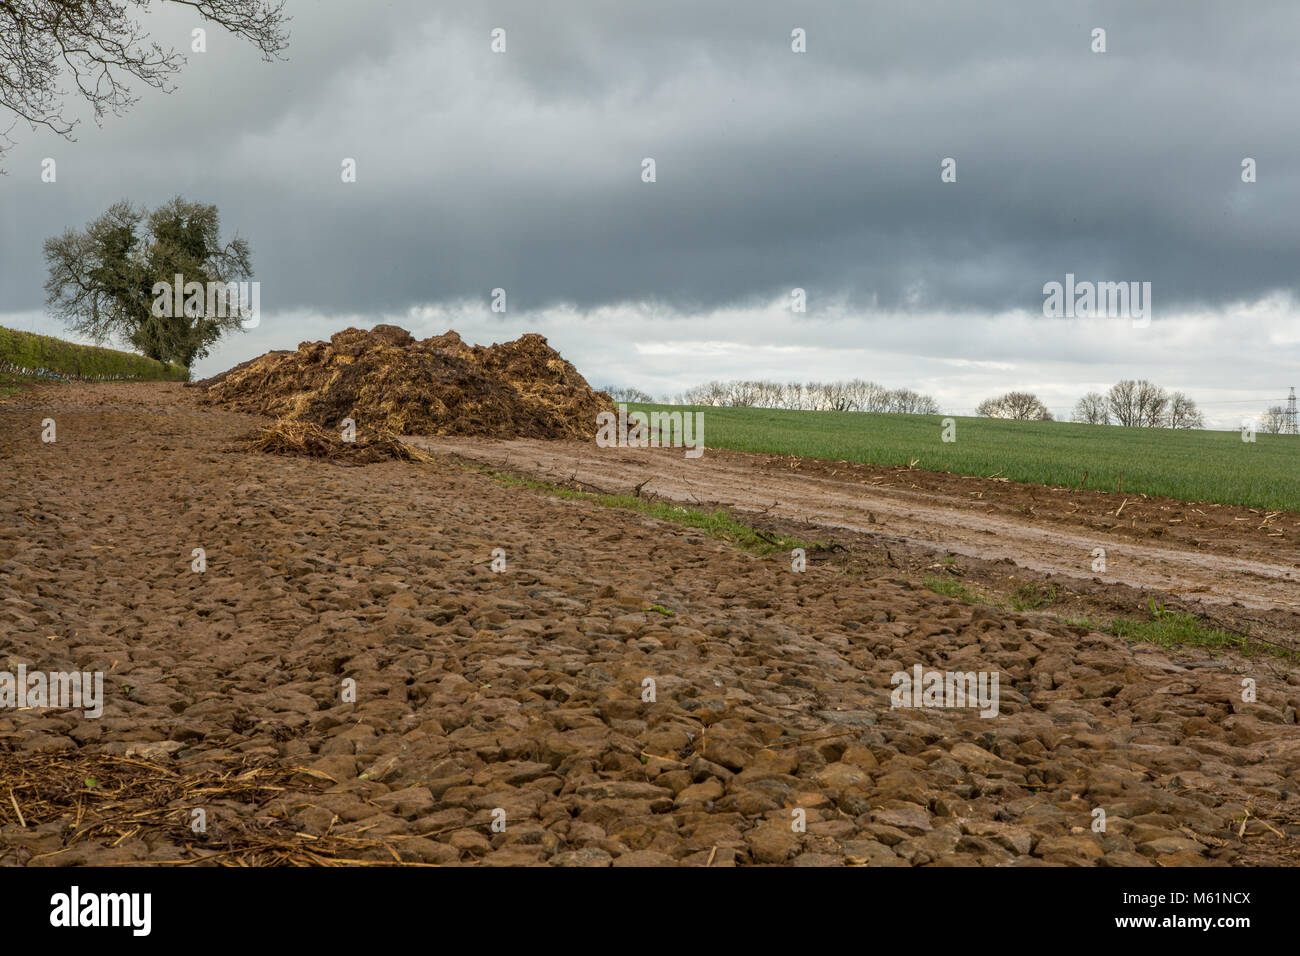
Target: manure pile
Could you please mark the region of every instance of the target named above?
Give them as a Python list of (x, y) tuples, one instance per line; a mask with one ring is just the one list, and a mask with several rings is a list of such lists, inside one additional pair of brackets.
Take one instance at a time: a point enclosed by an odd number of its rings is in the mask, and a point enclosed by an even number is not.
[(327, 430), (313, 423), (281, 419), (258, 429), (244, 437), (238, 447), (274, 454), (291, 455), (323, 459), (342, 465), (357, 465), (392, 460), (428, 462), (434, 460), (428, 454), (401, 442), (399, 436), (382, 429), (374, 429), (364, 432), (353, 441), (341, 441), (338, 431)]
[(467, 346), (454, 331), (420, 341), (398, 326), (380, 325), (368, 331), (350, 328), (333, 335), (328, 342), (301, 343), (296, 351), (273, 351), (195, 385), (205, 391), (204, 401), (232, 409), (335, 429), (344, 418), (354, 418), (359, 432), (372, 428), (395, 434), (590, 439), (595, 437), (597, 413), (614, 408), (609, 395), (594, 391), (574, 367), (548, 346), (545, 337), (529, 333), (514, 341), (488, 346)]

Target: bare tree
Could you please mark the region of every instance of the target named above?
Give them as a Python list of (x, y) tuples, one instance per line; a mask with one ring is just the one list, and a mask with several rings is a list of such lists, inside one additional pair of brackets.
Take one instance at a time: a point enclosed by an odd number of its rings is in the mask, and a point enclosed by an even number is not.
[(782, 408), (784, 404), (784, 398), (785, 386), (779, 382), (765, 380), (757, 383), (759, 392), (758, 406), (765, 408)]
[(1205, 425), (1204, 417), (1193, 400), (1181, 391), (1175, 391), (1169, 397), (1169, 402), (1165, 422), (1166, 427), (1174, 429), (1204, 429)]
[(1124, 380), (1111, 387), (1107, 395), (1107, 402), (1111, 416), (1121, 425), (1132, 427), (1163, 427), (1170, 399), (1163, 389), (1146, 380)]
[(854, 403), (845, 382), (831, 382), (823, 386), (824, 404), (825, 408), (832, 411), (849, 411), (854, 410)]
[(1275, 405), (1268, 408), (1261, 416), (1259, 431), (1268, 434), (1281, 434), (1286, 426), (1287, 422), (1287, 409), (1281, 405)]
[[(16, 123), (24, 120), (34, 129), (42, 126), (68, 138), (77, 122), (66, 117), (62, 78), (66, 73), (74, 92), (91, 105), (97, 123), (108, 112), (119, 115), (136, 102), (130, 87), (131, 80), (171, 93), (168, 78), (179, 71), (185, 58), (150, 41), (131, 8), (146, 9), (150, 0), (0, 0), (0, 108), (14, 114)], [(162, 0), (193, 8), (201, 18), (253, 43), (269, 61), (288, 46), (283, 0)]]
[(828, 410), (825, 386), (821, 382), (813, 381), (802, 385), (802, 402), (800, 407), (805, 410)]
[(931, 396), (920, 394), (910, 389), (895, 389), (889, 396), (888, 412), (899, 414), (938, 414), (939, 410), (938, 404)]
[(649, 404), (653, 403), (654, 399), (651, 395), (636, 388), (610, 385), (606, 385), (597, 390), (608, 393), (615, 402)]
[(1166, 427), (1169, 402), (1169, 397), (1164, 389), (1145, 380), (1141, 380), (1138, 384), (1136, 399), (1139, 412), (1138, 423), (1141, 427)]
[(1072, 421), (1081, 423), (1106, 425), (1110, 423), (1110, 414), (1106, 397), (1100, 393), (1095, 391), (1088, 393), (1079, 399), (1074, 408), (1072, 416)]
[(997, 397), (984, 400), (976, 409), (977, 415), (984, 417), (1024, 420), (1053, 421), (1051, 413), (1036, 395), (1030, 393), (1013, 391)]
[(858, 379), (846, 383), (846, 389), (852, 402), (853, 410), (867, 412), (882, 412), (888, 408), (889, 390), (875, 383)]
[(1120, 426), (1132, 427), (1138, 425), (1139, 411), (1137, 405), (1137, 382), (1132, 380), (1124, 380), (1110, 387), (1107, 394), (1107, 403), (1110, 414)]
[[(1193, 399), (1182, 392), (1167, 393), (1165, 389), (1146, 380), (1124, 380), (1111, 387), (1105, 398), (1106, 409), (1118, 424), (1133, 427), (1192, 429), (1203, 429), (1205, 425), (1204, 417)], [(1076, 406), (1076, 417), (1080, 414), (1081, 399), (1080, 406)]]
[(684, 396), (686, 404), (709, 406), (722, 406), (728, 404), (726, 390), (722, 383), (715, 381), (687, 390)]
[(745, 381), (736, 381), (729, 384), (729, 404), (734, 407), (753, 407), (756, 403), (757, 394), (753, 387), (752, 383)]

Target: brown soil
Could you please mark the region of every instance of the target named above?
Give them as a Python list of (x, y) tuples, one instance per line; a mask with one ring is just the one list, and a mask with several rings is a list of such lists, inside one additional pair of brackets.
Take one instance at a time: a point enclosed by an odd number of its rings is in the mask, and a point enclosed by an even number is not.
[(598, 413), (613, 407), (609, 396), (593, 391), (574, 367), (548, 346), (544, 337), (530, 333), (514, 341), (490, 346), (466, 346), (454, 331), (419, 342), (398, 326), (379, 325), (367, 331), (351, 328), (333, 335), (329, 342), (302, 343), (296, 351), (273, 351), (194, 385), (207, 401), (235, 411), (253, 412), (336, 430), (344, 419), (353, 418), (359, 431), (375, 429), (408, 434), (554, 438), (593, 438)]
[[(597, 448), (593, 443), (488, 442), (412, 439), (410, 443), (558, 480), (575, 479), (612, 492), (628, 493), (636, 486), (661, 497), (692, 503), (719, 504), (773, 521), (801, 522), (835, 532), (858, 532), (929, 551), (1015, 565), (1028, 571), (1099, 585), (1118, 584), (1138, 589), (1159, 600), (1174, 598), (1262, 610), (1300, 611), (1300, 514), (1009, 483), (908, 470), (757, 455), (710, 449), (699, 459), (685, 459), (680, 449)], [(1094, 549), (1105, 549), (1106, 571), (1093, 572)]]
[[(106, 706), (100, 720), (67, 710), (0, 710), (0, 864), (308, 862), (542, 864), (1188, 865), (1294, 863), (1300, 827), (1300, 675), (1284, 661), (1135, 645), (1052, 618), (941, 598), (891, 569), (883, 576), (822, 561), (794, 574), (787, 555), (754, 556), (675, 524), (508, 486), (451, 458), (340, 469), (309, 458), (223, 451), (258, 420), (199, 402), (195, 390), (156, 384), (42, 386), (0, 402), (0, 668), (104, 671)], [(891, 674), (923, 668), (1000, 673), (1000, 714), (984, 720), (968, 709), (890, 708)], [(768, 488), (774, 474), (711, 451), (696, 463), (743, 488), (746, 480)], [(617, 465), (560, 444), (598, 483), (624, 480)], [(842, 504), (809, 478), (802, 493), (807, 512), (837, 513)], [(39, 441), (45, 417), (57, 420), (58, 443)], [(191, 572), (192, 548), (207, 549), (207, 572)], [(1258, 701), (1242, 702), (1241, 678), (1257, 680)], [(206, 810), (207, 832), (191, 831), (192, 810)], [(655, 679), (656, 701), (642, 700), (644, 679)], [(1092, 831), (1095, 809), (1105, 810), (1106, 832)], [(806, 811), (806, 833), (791, 829), (796, 810)], [(501, 574), (490, 568), (498, 547), (508, 562)]]

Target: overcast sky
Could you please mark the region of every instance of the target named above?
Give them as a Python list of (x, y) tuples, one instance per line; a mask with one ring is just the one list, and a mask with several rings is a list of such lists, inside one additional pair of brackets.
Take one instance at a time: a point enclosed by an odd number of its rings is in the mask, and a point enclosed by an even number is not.
[[(191, 53), (172, 96), (145, 89), (130, 114), (80, 125), (75, 143), (17, 126), (0, 186), (0, 324), (65, 335), (43, 312), (41, 240), (92, 219), (118, 198), (153, 206), (176, 194), (219, 205), (224, 231), (250, 240), (263, 311), (260, 328), (229, 339), (196, 367), (200, 375), (352, 325), (395, 322), (422, 336), (453, 329), (482, 344), (538, 330), (595, 384), (627, 384), (664, 396), (711, 378), (869, 379), (932, 393), (947, 413), (969, 413), (982, 398), (1013, 388), (1036, 391), (1060, 417), (1082, 393), (1127, 377), (1146, 377), (1198, 399), (1212, 425), (1231, 428), (1300, 385), (1300, 134), (1295, 115), (1300, 96), (1300, 5), (1290, 2), (1215, 3), (802, 2), (365, 2), (292, 0), (288, 60), (266, 64), (249, 46), (210, 27), (207, 53)], [(1044, 282), (1082, 280), (1151, 282), (1151, 322), (1043, 317)], [(143, 21), (162, 45), (188, 51), (196, 13), (159, 4)], [(57, 183), (40, 182), (42, 158), (57, 159)], [(507, 290), (506, 314), (489, 311), (492, 288)], [(341, 182), (342, 158), (356, 158), (357, 183)], [(941, 182), (940, 162), (956, 159), (957, 182)], [(807, 312), (790, 311), (794, 287), (806, 289)], [(806, 30), (807, 53), (791, 52), (793, 29)], [(505, 29), (506, 53), (491, 52), (491, 30)], [(1257, 161), (1257, 182), (1242, 182), (1243, 158)], [(1092, 52), (1094, 27), (1106, 30), (1106, 53)], [(641, 181), (645, 157), (655, 159), (657, 182)]]

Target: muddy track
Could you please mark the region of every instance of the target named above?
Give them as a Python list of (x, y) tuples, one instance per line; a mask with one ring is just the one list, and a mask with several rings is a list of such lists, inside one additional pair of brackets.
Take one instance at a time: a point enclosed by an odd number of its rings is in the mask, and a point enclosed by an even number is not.
[[(590, 443), (413, 438), (412, 443), (433, 450), (523, 471), (552, 480), (574, 480), (615, 493), (627, 493), (642, 483), (645, 492), (684, 503), (712, 504), (835, 528), (843, 528), (986, 560), (1009, 559), (1021, 567), (1083, 580), (1122, 584), (1149, 592), (1212, 604), (1236, 602), (1250, 608), (1300, 608), (1300, 554), (1283, 542), (1251, 559), (1213, 552), (1213, 532), (1197, 547), (1137, 542), (1123, 528), (1113, 531), (1022, 516), (988, 513), (990, 503), (961, 498), (949, 492), (878, 486), (814, 474), (778, 473), (763, 467), (767, 456), (709, 452), (694, 460), (673, 449), (601, 449)], [(1093, 571), (1095, 548), (1105, 551), (1105, 572)]]
[[(75, 707), (0, 705), (0, 865), (342, 862), (465, 865), (621, 866), (1240, 865), (1296, 862), (1300, 823), (1300, 670), (1276, 658), (1138, 645), (1051, 617), (948, 599), (890, 574), (874, 577), (813, 563), (797, 574), (783, 555), (759, 557), (681, 525), (505, 484), (452, 458), (355, 466), (250, 451), (235, 440), (263, 420), (199, 405), (192, 389), (163, 384), (38, 387), (0, 402), (0, 671), (100, 673), (102, 714)], [(894, 707), (894, 678), (916, 670), (998, 676), (996, 714), (924, 700)], [(622, 481), (630, 466), (614, 459), (601, 472), (579, 460), (593, 483)], [(733, 498), (746, 476), (723, 471), (706, 497)], [(57, 443), (40, 441), (44, 419), (57, 421)], [(193, 830), (193, 810), (206, 811), (206, 830)]]

